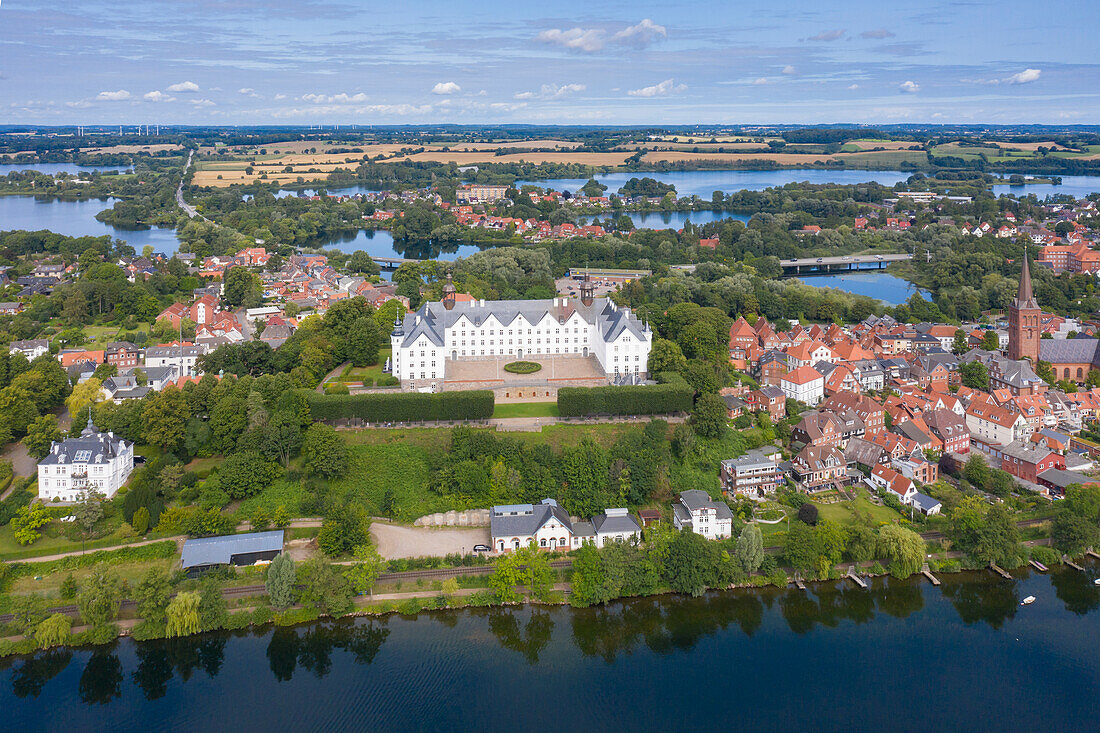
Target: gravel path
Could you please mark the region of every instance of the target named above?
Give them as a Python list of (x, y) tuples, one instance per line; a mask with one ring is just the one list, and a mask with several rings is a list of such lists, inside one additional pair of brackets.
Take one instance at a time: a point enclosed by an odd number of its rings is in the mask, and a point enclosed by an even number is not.
[(465, 554), (471, 552), (473, 545), (478, 544), (490, 545), (489, 527), (465, 528), (442, 528), (408, 527), (375, 521), (371, 525), (371, 535), (381, 556), (386, 559), (434, 556), (438, 557), (452, 553)]

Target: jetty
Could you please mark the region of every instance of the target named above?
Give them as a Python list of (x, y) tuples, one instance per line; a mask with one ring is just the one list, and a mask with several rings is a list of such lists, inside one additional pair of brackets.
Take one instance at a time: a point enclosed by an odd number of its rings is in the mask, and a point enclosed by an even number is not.
[(797, 588), (803, 591), (807, 590), (806, 586), (802, 580), (800, 574), (795, 574), (793, 581)]
[(1091, 557), (1095, 559), (1100, 559), (1100, 554), (1091, 548), (1086, 551), (1086, 555)]
[(1037, 570), (1041, 572), (1047, 572), (1048, 568), (1045, 565), (1033, 559), (1029, 560), (1029, 564)]
[(1069, 567), (1082, 572), (1084, 571), (1084, 568), (1074, 562), (1067, 556), (1063, 556), (1063, 562)]
[(939, 586), (942, 582), (931, 572), (927, 563), (925, 563), (921, 569), (921, 573), (935, 586)]
[(993, 571), (1001, 576), (1006, 579), (1012, 579), (1012, 576), (1006, 571), (995, 564), (991, 563), (989, 567)]
[(849, 566), (847, 575), (846, 577), (850, 579), (863, 589), (869, 588), (867, 582), (855, 572), (854, 566)]

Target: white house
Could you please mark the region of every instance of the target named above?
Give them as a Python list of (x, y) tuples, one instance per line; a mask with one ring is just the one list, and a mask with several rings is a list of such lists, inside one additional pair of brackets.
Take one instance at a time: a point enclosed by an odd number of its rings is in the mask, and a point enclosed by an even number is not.
[(520, 359), (544, 356), (595, 357), (609, 380), (628, 375), (645, 378), (653, 332), (626, 308), (621, 308), (608, 298), (556, 298), (548, 300), (472, 301), (456, 302), (451, 285), (442, 302), (428, 302), (396, 324), (391, 336), (393, 374), (408, 388), (427, 387), (446, 376), (447, 362), (497, 358)]
[(732, 512), (726, 504), (713, 501), (706, 492), (699, 490), (689, 490), (681, 493), (678, 502), (673, 505), (673, 525), (678, 531), (685, 527), (695, 533), (703, 535), (707, 539), (718, 539), (729, 538), (732, 534)]
[(174, 345), (172, 346), (155, 346), (147, 348), (145, 354), (145, 367), (176, 367), (178, 373), (185, 376), (196, 370), (197, 360), (202, 353), (198, 347), (190, 345)]
[(93, 488), (109, 499), (114, 496), (125, 482), (133, 469), (133, 444), (108, 433), (97, 432), (90, 418), (80, 437), (52, 443), (49, 454), (38, 463), (38, 496), (45, 501), (59, 500), (65, 502), (77, 502), (88, 488)]
[(490, 531), (492, 546), (495, 552), (515, 551), (532, 543), (537, 547), (545, 550), (570, 549), (573, 545), (573, 527), (568, 514), (552, 499), (545, 499), (538, 505), (526, 504), (493, 506), (490, 515)]
[(49, 342), (45, 339), (34, 339), (30, 340), (20, 340), (11, 342), (9, 349), (9, 354), (23, 353), (29, 361), (33, 360), (39, 356), (49, 353)]
[(627, 508), (611, 508), (592, 518), (596, 547), (602, 547), (611, 542), (628, 542), (632, 540), (640, 540), (642, 529), (640, 525), (631, 515)]
[(780, 388), (786, 395), (788, 399), (797, 400), (809, 405), (815, 405), (823, 399), (824, 393), (824, 378), (815, 368), (808, 366), (802, 366), (780, 377)]

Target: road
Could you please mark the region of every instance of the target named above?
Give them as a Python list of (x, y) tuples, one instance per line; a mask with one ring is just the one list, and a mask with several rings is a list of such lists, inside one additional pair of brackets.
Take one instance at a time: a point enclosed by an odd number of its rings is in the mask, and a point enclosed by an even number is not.
[(177, 188), (176, 197), (177, 202), (181, 209), (191, 218), (199, 217), (206, 221), (206, 218), (200, 215), (196, 208), (186, 202), (183, 196), (182, 189), (184, 179), (188, 170), (192, 163), (194, 152), (195, 151), (191, 150), (186, 164), (181, 176), (181, 180)]

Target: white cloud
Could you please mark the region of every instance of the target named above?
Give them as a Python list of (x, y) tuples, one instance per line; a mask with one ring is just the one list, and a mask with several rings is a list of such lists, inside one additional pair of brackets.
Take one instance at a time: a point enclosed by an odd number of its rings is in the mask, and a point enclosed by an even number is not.
[(283, 100), (287, 98), (286, 94), (279, 93), (275, 95), (274, 99), (277, 100)]
[(916, 82), (911, 81), (907, 80), (899, 85), (899, 91), (906, 93), (915, 93), (919, 91), (920, 87)]
[(191, 81), (186, 81), (173, 84), (166, 88), (168, 92), (179, 93), (194, 93), (199, 91), (200, 87), (195, 83)]
[(448, 95), (457, 93), (461, 91), (461, 87), (456, 83), (452, 81), (436, 83), (431, 91), (432, 94), (441, 95)]
[(853, 83), (847, 87), (848, 90), (852, 90), (852, 91), (856, 90), (860, 88), (858, 84)]
[(345, 93), (341, 93), (334, 95), (312, 94), (307, 94), (300, 97), (301, 100), (318, 104), (358, 104), (366, 101), (370, 98), (364, 93), (360, 92), (352, 95)]
[(517, 93), (513, 95), (515, 99), (559, 99), (574, 93), (578, 93), (586, 90), (586, 84), (570, 83), (562, 85), (546, 84), (542, 85), (538, 92), (532, 92), (530, 91)]
[(175, 98), (158, 90), (154, 90), (143, 95), (143, 99), (152, 102), (166, 102), (175, 101)]
[(491, 103), (489, 106), (490, 109), (496, 111), (502, 111), (509, 112), (518, 110), (527, 107), (527, 103), (522, 102), (518, 103)]
[(792, 75), (796, 73), (796, 68), (792, 65), (787, 65), (782, 69), (782, 73), (786, 75)]
[(769, 80), (765, 77), (759, 77), (752, 82), (753, 85), (765, 85), (769, 83)]
[(243, 87), (238, 90), (238, 93), (252, 98), (261, 98), (261, 95), (257, 94), (253, 88), (249, 87)]
[(866, 39), (884, 39), (893, 37), (896, 35), (887, 29), (882, 28), (862, 32), (859, 37)]
[(96, 99), (103, 101), (123, 101), (131, 98), (130, 92), (126, 90), (118, 90), (116, 91), (102, 91), (97, 95)]
[(579, 27), (567, 30), (557, 29), (549, 29), (538, 34), (537, 40), (541, 42), (556, 44), (568, 49), (586, 52), (593, 52), (601, 50), (605, 44), (605, 35), (602, 30), (594, 29), (583, 29)]
[(681, 92), (687, 89), (687, 86), (683, 84), (675, 84), (674, 79), (670, 78), (663, 81), (658, 84), (638, 89), (630, 90), (626, 93), (630, 96), (648, 98), (663, 96)]
[(846, 32), (846, 29), (832, 29), (810, 37), (805, 40), (827, 42), (838, 40), (844, 36)]
[(201, 99), (189, 100), (191, 104), (197, 107), (211, 107), (216, 106), (216, 103), (209, 99), (203, 98)]
[(1022, 84), (1034, 82), (1040, 78), (1041, 72), (1039, 69), (1028, 68), (1023, 71), (1013, 75), (1004, 81), (1010, 84)]
[(612, 41), (637, 48), (644, 48), (658, 40), (667, 38), (668, 34), (666, 27), (657, 24), (647, 18), (635, 25), (630, 26), (614, 34)]

